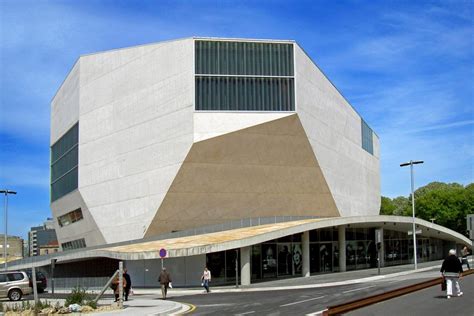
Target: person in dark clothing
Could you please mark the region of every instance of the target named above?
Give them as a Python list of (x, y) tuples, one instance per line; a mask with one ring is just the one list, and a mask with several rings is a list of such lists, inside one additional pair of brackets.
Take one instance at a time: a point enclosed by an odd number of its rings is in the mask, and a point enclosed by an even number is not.
[(453, 281), (457, 292), (457, 296), (461, 296), (464, 294), (461, 291), (459, 283), (459, 278), (462, 277), (462, 273), (463, 271), (461, 261), (457, 258), (455, 249), (451, 249), (449, 252), (449, 256), (443, 261), (440, 271), (442, 275), (446, 280), (447, 292), (447, 299), (450, 299), (453, 294)]
[(123, 277), (126, 281), (126, 285), (124, 289), (125, 302), (126, 301), (128, 301), (128, 299), (131, 287), (132, 287), (131, 277), (130, 276), (127, 272), (128, 270), (125, 268), (124, 270)]
[[(112, 282), (112, 289), (114, 290), (115, 302), (118, 302), (119, 300), (119, 293), (120, 291), (119, 286), (120, 282), (119, 275), (118, 273)], [(124, 278), (122, 278), (122, 284), (123, 288), (126, 288), (127, 284), (126, 279)]]
[(167, 271), (165, 267), (163, 267), (158, 279), (159, 284), (160, 282), (162, 294), (163, 299), (166, 299), (167, 293), (168, 288), (171, 282), (172, 282), (170, 274)]
[(469, 251), (467, 247), (468, 246), (464, 246), (462, 250), (461, 251), (461, 258), (462, 265), (466, 264), (467, 265), (467, 269), (470, 270), (469, 262), (468, 259)]

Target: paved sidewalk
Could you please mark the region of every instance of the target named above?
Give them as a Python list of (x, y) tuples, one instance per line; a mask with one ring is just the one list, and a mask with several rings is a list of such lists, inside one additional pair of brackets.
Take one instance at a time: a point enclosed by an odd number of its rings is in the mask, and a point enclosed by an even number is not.
[[(191, 309), (189, 305), (184, 304), (175, 301), (158, 299), (155, 295), (137, 295), (124, 302), (124, 309), (120, 310), (113, 310), (115, 311), (97, 313), (97, 315), (132, 315), (136, 316), (155, 315), (171, 315), (183, 313)], [(112, 298), (109, 303), (110, 304), (114, 303), (113, 302)]]
[[(154, 315), (171, 315), (183, 313), (191, 309), (191, 306), (174, 301), (158, 299), (155, 295), (138, 295), (131, 298), (123, 303), (124, 309), (116, 309), (109, 311), (102, 311), (94, 313), (83, 314), (79, 313), (72, 313), (72, 315), (132, 315), (137, 316)], [(99, 300), (98, 305), (101, 306), (110, 306), (115, 304), (113, 298), (104, 298)], [(58, 301), (62, 307), (66, 299), (40, 299), (44, 302), (46, 301), (54, 306)], [(21, 306), (24, 301), (18, 302), (3, 301), (2, 303), (11, 307), (14, 305)], [(34, 300), (29, 300), (30, 304), (34, 304)]]
[[(409, 278), (415, 278), (419, 275), (425, 274), (428, 272), (433, 275), (437, 275), (442, 261), (433, 261), (435, 262), (419, 263), (416, 272), (414, 269), (413, 264), (381, 268), (380, 275), (378, 273), (378, 269), (369, 269), (353, 271), (315, 275), (305, 278), (302, 277), (277, 280), (253, 284), (249, 286), (236, 288), (235, 286), (216, 286), (211, 288), (213, 293), (246, 292), (281, 290), (326, 287), (360, 283), (377, 280), (380, 280), (405, 276)], [(124, 309), (98, 313), (97, 315), (169, 315), (185, 313), (191, 309), (191, 306), (179, 302), (179, 297), (187, 295), (213, 295), (211, 294), (204, 294), (202, 288), (174, 288), (169, 290), (168, 295), (169, 300), (161, 300), (161, 290), (158, 288), (134, 288), (134, 295), (131, 296), (129, 301), (124, 302)], [(106, 297), (99, 301), (99, 305), (109, 305), (113, 304), (113, 297), (108, 298)]]
[[(295, 278), (282, 279), (252, 284), (246, 287), (224, 286), (217, 286), (211, 287), (212, 292), (216, 293), (239, 292), (267, 291), (278, 290), (285, 290), (307, 288), (316, 288), (361, 283), (369, 281), (380, 280), (430, 271), (438, 272), (442, 261), (434, 261), (432, 262), (418, 263), (418, 268), (415, 272), (413, 264), (381, 268), (380, 275), (378, 275), (378, 268), (359, 270), (337, 273), (331, 273), (315, 275), (305, 278), (301, 277)], [(194, 295), (203, 294), (203, 288), (172, 288), (168, 294), (170, 298), (188, 295)], [(151, 294), (160, 297), (160, 289), (156, 288), (134, 288), (134, 293), (138, 295)]]

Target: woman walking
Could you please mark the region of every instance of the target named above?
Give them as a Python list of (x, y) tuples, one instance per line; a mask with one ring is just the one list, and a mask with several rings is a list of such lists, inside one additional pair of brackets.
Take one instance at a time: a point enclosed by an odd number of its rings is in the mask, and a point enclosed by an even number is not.
[(207, 269), (209, 268), (205, 267), (201, 278), (202, 282), (202, 285), (205, 289), (208, 294), (210, 292), (209, 285), (209, 284), (211, 280), (211, 272)]

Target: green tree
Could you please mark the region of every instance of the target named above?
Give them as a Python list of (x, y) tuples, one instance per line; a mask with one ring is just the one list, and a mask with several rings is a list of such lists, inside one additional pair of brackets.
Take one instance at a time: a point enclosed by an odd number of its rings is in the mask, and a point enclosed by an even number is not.
[(409, 216), (411, 213), (411, 202), (406, 197), (400, 196), (393, 199), (393, 200), (388, 197), (381, 196), (381, 203), (380, 214), (383, 215)]
[[(474, 213), (474, 183), (464, 186), (457, 183), (452, 183), (432, 182), (425, 186), (421, 187), (415, 191), (415, 195), (416, 217), (429, 221), (434, 218), (435, 223), (446, 227), (458, 232), (466, 235), (466, 215)], [(382, 197), (380, 214), (387, 215), (412, 216), (411, 195), (407, 198), (402, 196), (392, 199), (386, 197)]]
[(417, 217), (427, 220), (434, 218), (436, 223), (449, 228), (463, 234), (466, 234), (466, 217), (469, 212), (472, 212), (472, 206), (470, 209), (468, 204), (469, 194), (462, 185), (455, 183), (450, 184), (442, 183), (431, 183), (415, 191), (416, 204), (416, 213)]
[(382, 196), (381, 198), (381, 202), (380, 215), (393, 215), (394, 209), (395, 211), (395, 206), (390, 198)]
[(395, 206), (394, 214), (392, 215), (403, 216), (410, 216), (412, 212), (411, 207), (411, 200), (405, 197), (401, 196), (400, 196), (393, 199), (393, 202)]

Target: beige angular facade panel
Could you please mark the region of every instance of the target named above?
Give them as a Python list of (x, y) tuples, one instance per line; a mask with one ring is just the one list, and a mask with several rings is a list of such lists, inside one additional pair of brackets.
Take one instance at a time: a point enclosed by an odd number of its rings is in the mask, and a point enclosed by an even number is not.
[(310, 216), (333, 217), (340, 216), (299, 118), (296, 114), (290, 116), (203, 141), (194, 144), (179, 171), (145, 235), (147, 237), (178, 230), (222, 223), (241, 218), (277, 216)]

